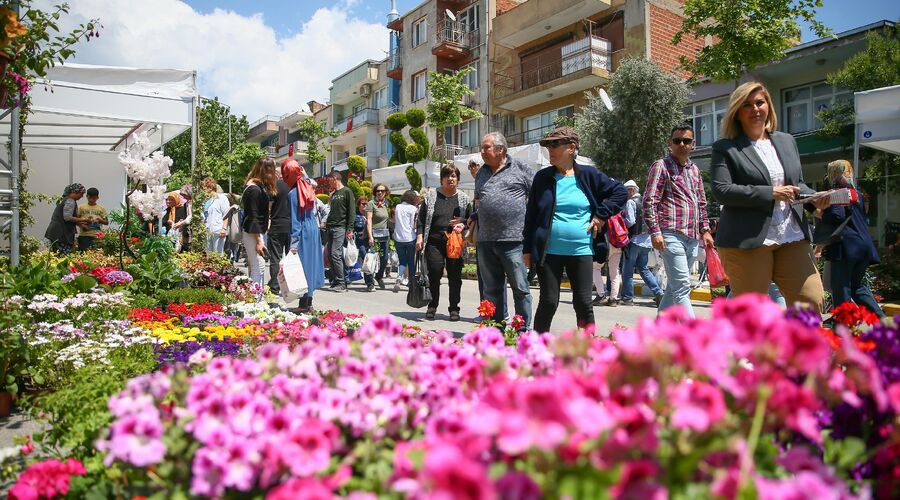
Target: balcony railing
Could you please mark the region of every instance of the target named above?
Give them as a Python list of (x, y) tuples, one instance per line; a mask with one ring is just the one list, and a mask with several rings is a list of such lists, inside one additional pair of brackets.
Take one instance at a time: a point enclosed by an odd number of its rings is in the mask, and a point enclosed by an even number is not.
[(594, 36), (580, 39), (561, 47), (561, 59), (542, 66), (524, 71), (502, 72), (496, 72), (494, 90), (496, 98), (501, 99), (554, 81), (589, 68), (611, 71), (611, 46), (610, 41)]
[(462, 146), (450, 144), (441, 144), (443, 145), (433, 147), (434, 156), (437, 157), (442, 158), (446, 161), (452, 160), (458, 155), (463, 154), (464, 147)]
[(377, 109), (366, 108), (359, 111), (353, 115), (340, 121), (335, 125), (334, 129), (343, 134), (365, 125), (377, 125), (379, 122), (379, 113)]
[(252, 129), (258, 125), (268, 121), (272, 121), (277, 122), (281, 117), (273, 115), (266, 115), (261, 118), (253, 122), (249, 125), (249, 129)]
[(438, 28), (435, 33), (433, 52), (446, 48), (451, 51), (465, 52), (477, 45), (479, 35), (478, 31), (470, 31), (467, 23), (460, 21), (452, 21), (443, 14), (436, 25)]
[(390, 72), (402, 69), (402, 53), (401, 49), (402, 43), (402, 37), (398, 41), (398, 45), (391, 49), (388, 56), (388, 60), (387, 71)]

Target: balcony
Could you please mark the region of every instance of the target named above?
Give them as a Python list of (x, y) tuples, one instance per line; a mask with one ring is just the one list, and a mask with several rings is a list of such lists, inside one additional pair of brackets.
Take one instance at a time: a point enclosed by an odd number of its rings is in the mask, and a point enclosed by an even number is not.
[(301, 157), (306, 157), (306, 149), (309, 144), (305, 141), (297, 140), (285, 145), (278, 147), (273, 156), (280, 159), (281, 158), (287, 157), (290, 149), (290, 145), (293, 144), (294, 148), (294, 152), (293, 157), (299, 161)]
[(272, 115), (266, 115), (250, 124), (247, 139), (248, 141), (257, 143), (261, 142), (274, 133), (278, 133), (278, 122), (280, 117)]
[(398, 45), (391, 50), (388, 57), (387, 70), (387, 77), (396, 80), (402, 80), (403, 69), (402, 66), (402, 54), (401, 50), (402, 42), (402, 37), (399, 41)]
[(339, 121), (333, 128), (341, 134), (331, 140), (332, 145), (345, 146), (357, 142), (361, 134), (365, 140), (365, 133), (360, 134), (362, 128), (368, 126), (377, 126), (381, 123), (379, 110), (375, 109), (363, 109), (351, 116)]
[(378, 61), (367, 60), (336, 78), (332, 82), (332, 86), (330, 90), (330, 103), (336, 105), (345, 105), (353, 102), (362, 97), (362, 86), (366, 84), (373, 85), (377, 84), (378, 80)]
[(472, 48), (476, 46), (478, 42), (478, 31), (468, 31), (466, 23), (459, 21), (453, 21), (444, 15), (438, 20), (437, 26), (442, 27), (436, 31), (432, 54), (438, 57), (444, 57), (450, 59), (458, 59), (466, 57)]
[(610, 41), (597, 37), (584, 37), (561, 47), (561, 59), (525, 71), (495, 72), (493, 89), (496, 106), (511, 111), (519, 111), (539, 104), (551, 99), (555, 99), (587, 90), (601, 85), (608, 81), (612, 69), (611, 46)]
[(520, 4), (509, 11), (497, 17), (493, 23), (493, 36), (496, 43), (505, 47), (516, 49), (527, 43), (567, 27), (581, 20), (592, 16), (609, 9), (612, 0), (555, 0), (551, 2), (528, 1)]

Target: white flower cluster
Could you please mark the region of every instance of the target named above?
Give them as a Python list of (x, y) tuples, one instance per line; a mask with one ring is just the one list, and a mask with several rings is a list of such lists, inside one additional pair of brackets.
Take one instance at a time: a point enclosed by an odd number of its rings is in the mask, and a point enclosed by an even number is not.
[(85, 339), (77, 343), (68, 346), (57, 351), (52, 351), (45, 354), (44, 358), (53, 358), (56, 365), (69, 364), (75, 369), (83, 368), (88, 363), (100, 363), (108, 366), (108, 349), (105, 345), (89, 339)]
[(128, 177), (147, 187), (147, 192), (136, 191), (129, 196), (130, 203), (141, 212), (144, 219), (148, 220), (162, 214), (165, 201), (165, 186), (162, 181), (171, 175), (170, 168), (173, 163), (170, 157), (164, 155), (159, 151), (151, 152), (150, 140), (147, 136), (146, 131), (132, 136), (132, 145), (126, 150), (119, 154), (119, 161), (124, 167)]
[(293, 313), (283, 309), (270, 307), (266, 302), (241, 302), (229, 305), (227, 309), (229, 313), (246, 318), (259, 320), (261, 323), (284, 322), (289, 322), (301, 317)]

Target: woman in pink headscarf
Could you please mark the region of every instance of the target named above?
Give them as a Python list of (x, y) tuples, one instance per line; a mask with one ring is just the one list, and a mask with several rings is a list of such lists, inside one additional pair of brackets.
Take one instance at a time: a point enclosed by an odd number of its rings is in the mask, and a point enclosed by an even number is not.
[(290, 249), (292, 253), (298, 254), (303, 265), (308, 287), (308, 293), (301, 297), (297, 313), (308, 313), (312, 308), (313, 291), (324, 286), (324, 271), (322, 249), (318, 220), (316, 213), (316, 198), (313, 184), (297, 161), (289, 158), (283, 162), (281, 166), (282, 179), (291, 187), (288, 199), (291, 207), (291, 228)]

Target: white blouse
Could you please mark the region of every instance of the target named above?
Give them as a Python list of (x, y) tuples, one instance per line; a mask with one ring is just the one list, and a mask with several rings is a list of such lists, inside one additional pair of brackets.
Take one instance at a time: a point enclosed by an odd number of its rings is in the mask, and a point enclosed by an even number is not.
[[(798, 222), (791, 214), (792, 210), (789, 203), (777, 200), (774, 205), (772, 217), (763, 246), (786, 244), (797, 241), (803, 240), (805, 236)], [(773, 187), (785, 186), (785, 179), (784, 168), (771, 141), (767, 139), (761, 139), (756, 141), (751, 141), (755, 150), (767, 168)]]

